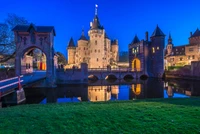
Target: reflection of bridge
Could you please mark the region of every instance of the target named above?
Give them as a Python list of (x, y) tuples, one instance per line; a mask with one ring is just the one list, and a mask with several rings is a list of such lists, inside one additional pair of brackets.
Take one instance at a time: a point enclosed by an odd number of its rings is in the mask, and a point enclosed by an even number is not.
[(117, 78), (118, 79), (124, 79), (125, 76), (130, 76), (134, 78), (138, 78), (142, 76), (143, 75), (144, 75), (143, 71), (137, 71), (136, 69), (128, 68), (114, 68), (110, 69), (104, 68), (89, 68), (88, 71), (88, 76), (95, 76), (99, 79), (106, 79), (106, 77), (111, 76), (113, 76)]

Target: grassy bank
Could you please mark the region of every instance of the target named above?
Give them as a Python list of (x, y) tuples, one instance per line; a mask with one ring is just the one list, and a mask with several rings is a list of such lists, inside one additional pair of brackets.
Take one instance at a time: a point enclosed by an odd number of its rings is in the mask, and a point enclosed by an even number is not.
[(30, 134), (53, 133), (99, 133), (154, 133), (200, 133), (200, 98), (194, 98), (188, 99), (158, 99), (138, 101), (132, 101), (89, 103), (83, 102), (85, 103), (46, 104), (48, 105), (27, 105), (0, 109), (0, 134), (15, 133), (26, 133)]

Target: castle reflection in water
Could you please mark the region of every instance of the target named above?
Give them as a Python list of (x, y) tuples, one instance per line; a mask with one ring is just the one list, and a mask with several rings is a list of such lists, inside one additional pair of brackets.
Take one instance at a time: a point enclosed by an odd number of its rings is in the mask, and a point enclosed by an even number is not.
[[(88, 101), (94, 102), (101, 101), (127, 100), (145, 99), (150, 98), (174, 98), (181, 97), (200, 96), (200, 83), (197, 81), (172, 80), (163, 81), (160, 79), (149, 79), (144, 81), (135, 79), (131, 82), (119, 81), (110, 82), (106, 81), (99, 81), (93, 82), (87, 85), (87, 84), (80, 85), (76, 84), (66, 85), (60, 85), (56, 88), (25, 88), (26, 104), (35, 104), (42, 103), (40, 104), (53, 103), (73, 102)], [(7, 102), (12, 102), (12, 95), (3, 98), (3, 102), (6, 107)]]
[[(55, 102), (59, 103), (66, 102), (72, 102), (89, 101), (93, 102), (102, 101), (127, 100), (143, 99), (152, 98), (170, 98), (183, 97), (196, 96), (200, 96), (200, 91), (198, 87), (200, 86), (200, 83), (193, 81), (183, 81), (175, 80), (165, 81), (165, 82), (160, 79), (149, 79), (144, 81), (140, 80), (134, 80), (130, 82), (124, 82), (118, 81), (112, 82), (98, 81), (91, 83), (88, 85), (60, 85), (56, 88), (55, 89), (51, 89), (37, 90), (41, 92), (40, 93), (40, 97), (35, 96), (36, 94), (39, 95), (38, 93), (36, 93), (34, 89), (26, 89), (27, 103), (32, 103), (30, 102), (34, 99), (31, 98), (42, 98), (39, 100), (33, 103), (42, 103), (42, 104)], [(33, 91), (35, 95), (32, 95)], [(32, 90), (32, 93), (30, 91)]]

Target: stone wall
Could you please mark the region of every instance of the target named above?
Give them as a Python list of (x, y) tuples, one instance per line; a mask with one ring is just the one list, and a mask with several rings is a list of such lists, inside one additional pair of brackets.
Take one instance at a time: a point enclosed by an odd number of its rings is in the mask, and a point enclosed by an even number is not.
[(166, 72), (166, 77), (171, 78), (171, 77), (176, 78), (181, 78), (196, 79), (200, 79), (200, 68), (199, 70), (200, 66), (200, 61), (194, 61), (190, 63), (192, 64), (191, 65), (187, 65), (182, 68), (179, 69), (174, 71), (166, 71), (165, 74)]
[(64, 83), (77, 82), (82, 83), (87, 82), (88, 78), (88, 65), (85, 63), (81, 63), (81, 69), (74, 68), (70, 69), (65, 69), (67, 70), (62, 69), (58, 69), (56, 72), (57, 83)]

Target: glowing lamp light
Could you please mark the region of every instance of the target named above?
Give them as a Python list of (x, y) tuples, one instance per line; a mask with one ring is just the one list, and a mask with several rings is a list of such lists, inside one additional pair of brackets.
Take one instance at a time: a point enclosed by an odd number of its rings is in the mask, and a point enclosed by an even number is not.
[(96, 6), (95, 4), (96, 8), (98, 7), (97, 3)]

